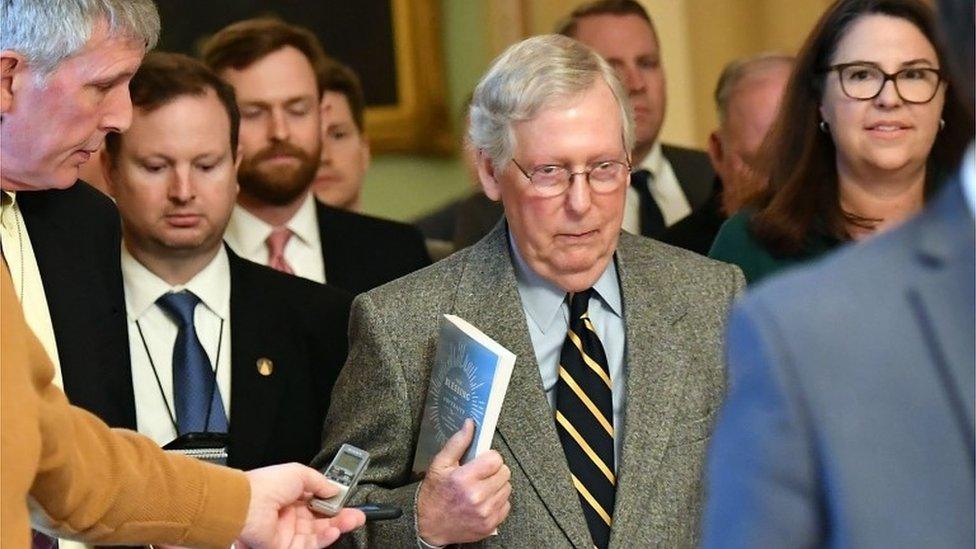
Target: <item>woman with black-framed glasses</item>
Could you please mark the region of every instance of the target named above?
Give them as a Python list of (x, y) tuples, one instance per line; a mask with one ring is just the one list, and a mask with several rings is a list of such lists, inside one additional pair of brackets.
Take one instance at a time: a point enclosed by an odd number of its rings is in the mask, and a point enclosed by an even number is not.
[(785, 267), (817, 257), (847, 241), (856, 240), (887, 230), (919, 211), (945, 171), (963, 152), (973, 129), (953, 95), (945, 93), (949, 84), (943, 74), (943, 50), (935, 37), (932, 8), (918, 0), (839, 0), (825, 12), (800, 51), (776, 121), (763, 147), (763, 175), (767, 185), (743, 211), (727, 220), (708, 255), (741, 266), (750, 284)]

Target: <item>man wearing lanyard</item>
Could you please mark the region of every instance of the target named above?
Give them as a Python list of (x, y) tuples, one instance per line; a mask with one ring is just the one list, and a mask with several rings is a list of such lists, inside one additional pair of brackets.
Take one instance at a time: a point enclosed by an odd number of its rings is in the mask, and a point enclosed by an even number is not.
[[(351, 298), (345, 292), (241, 259), (223, 244), (222, 238), (237, 197), (236, 168), (239, 161), (236, 126), (239, 116), (233, 90), (200, 62), (181, 54), (149, 53), (128, 87), (134, 104), (132, 127), (124, 134), (109, 134), (102, 157), (106, 181), (117, 201), (122, 220), (124, 248), (122, 254), (132, 378), (138, 430), (162, 444), (192, 432), (228, 433), (228, 466), (246, 469), (289, 461), (308, 462), (317, 451), (333, 382), (345, 359), (348, 309)], [(105, 391), (104, 400), (121, 396)]]

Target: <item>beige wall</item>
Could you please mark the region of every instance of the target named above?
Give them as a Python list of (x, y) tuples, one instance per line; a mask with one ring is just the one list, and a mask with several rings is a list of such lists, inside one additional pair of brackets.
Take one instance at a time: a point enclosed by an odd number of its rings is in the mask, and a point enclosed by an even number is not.
[[(831, 0), (639, 0), (651, 15), (658, 31), (667, 78), (668, 105), (662, 136), (665, 141), (690, 146), (703, 147), (716, 122), (712, 98), (713, 87), (724, 65), (735, 58), (768, 51), (795, 52)], [(521, 4), (525, 13), (523, 26), (529, 34), (551, 32), (557, 22), (581, 2), (573, 0), (502, 0), (498, 4), (516, 5)], [(502, 32), (509, 34), (520, 25), (511, 25), (498, 30), (488, 29), (493, 35)]]
[(680, 123), (692, 127), (697, 144), (704, 145), (708, 135), (717, 124), (713, 98), (714, 86), (725, 64), (739, 57), (772, 51), (795, 54), (823, 11), (831, 2), (827, 0), (687, 0), (683, 2), (688, 15), (688, 20), (695, 22), (687, 30), (690, 64), (696, 78), (691, 89), (694, 107), (691, 117), (683, 119)]
[[(734, 58), (774, 50), (794, 54), (830, 0), (640, 0), (649, 11), (658, 29), (667, 79), (668, 105), (661, 138), (668, 142), (701, 148), (717, 122), (711, 93), (723, 66)], [(461, 129), (457, 119), (461, 105), (493, 58), (507, 46), (529, 35), (551, 32), (557, 22), (583, 0), (442, 0), (442, 42), (444, 48), (449, 101), (456, 128)], [(471, 188), (459, 159), (408, 155), (383, 155), (377, 157), (368, 175), (363, 200), (365, 212), (396, 219), (409, 220), (469, 192)]]

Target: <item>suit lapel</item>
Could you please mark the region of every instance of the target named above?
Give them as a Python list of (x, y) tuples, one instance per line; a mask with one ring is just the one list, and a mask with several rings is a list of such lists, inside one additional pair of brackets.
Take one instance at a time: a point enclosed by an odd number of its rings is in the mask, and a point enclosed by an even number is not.
[(582, 548), (592, 545), (555, 427), (552, 410), (545, 398), (538, 367), (517, 288), (517, 284), (510, 255), (505, 224), (500, 222), (487, 239), (471, 248), (459, 285), (455, 303), (455, 312), (517, 355), (515, 366), (498, 422), (497, 436), (509, 449), (517, 463), (508, 465), (522, 470), (558, 525), (575, 546)]
[(907, 296), (929, 348), (934, 366), (945, 383), (947, 395), (968, 448), (973, 452), (974, 404), (976, 397), (976, 373), (973, 368), (973, 335), (976, 329), (973, 311), (976, 306), (973, 281), (976, 277), (976, 245), (973, 220), (967, 209), (958, 182), (953, 182), (920, 221), (922, 229), (915, 248), (922, 273), (910, 288)]
[[(17, 197), (21, 203), (25, 223), (40, 271), (59, 353), (64, 389), (72, 402), (85, 408), (113, 427), (136, 429), (136, 414), (128, 356), (118, 357), (109, 347), (113, 337), (125, 338), (125, 333), (101, 333), (97, 328), (110, 325), (102, 322), (109, 316), (120, 315), (119, 324), (125, 329), (124, 309), (109, 309), (113, 304), (124, 307), (103, 290), (108, 284), (96, 270), (91, 269), (93, 259), (82, 256), (87, 250), (75, 244), (77, 230), (85, 231), (85, 222), (62, 224), (64, 212), (56, 211), (57, 201), (72, 200), (73, 188), (63, 191), (44, 191), (36, 193), (22, 193)], [(88, 349), (83, 356), (74, 356), (73, 349)], [(127, 340), (121, 349), (128, 351)], [(93, 305), (104, 308), (92, 311)]]
[(624, 301), (624, 312), (626, 324), (626, 405), (624, 421), (624, 440), (618, 472), (618, 482), (610, 547), (625, 547), (628, 540), (641, 539), (644, 535), (637, 531), (647, 531), (651, 502), (660, 495), (655, 493), (655, 479), (673, 428), (674, 401), (680, 397), (683, 384), (678, 377), (684, 357), (681, 344), (672, 344), (673, 325), (682, 319), (689, 306), (672, 292), (658, 292), (653, 289), (667, 283), (654, 274), (668, 272), (667, 266), (657, 264), (654, 255), (647, 263), (635, 264), (634, 243), (622, 234), (617, 252), (617, 264)]
[(351, 267), (353, 272), (357, 271), (353, 263), (356, 259), (345, 256), (342, 252), (341, 240), (336, 239), (341, 236), (342, 231), (334, 226), (334, 218), (327, 209), (325, 205), (315, 199), (316, 218), (319, 229), (321, 246), (326, 279), (326, 283), (343, 288), (348, 288), (348, 273)]
[(260, 462), (273, 429), (286, 373), (280, 369), (274, 370), (271, 375), (265, 376), (258, 371), (257, 361), (265, 357), (273, 362), (283, 361), (291, 354), (287, 348), (289, 337), (277, 331), (278, 322), (268, 314), (272, 309), (262, 304), (262, 288), (255, 286), (242, 266), (242, 260), (228, 250), (231, 276), (231, 404), (229, 465), (239, 467)]

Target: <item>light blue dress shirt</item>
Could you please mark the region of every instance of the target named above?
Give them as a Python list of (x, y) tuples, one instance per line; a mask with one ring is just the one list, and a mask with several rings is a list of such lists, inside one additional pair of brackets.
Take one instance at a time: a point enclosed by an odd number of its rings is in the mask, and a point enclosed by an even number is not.
[[(567, 333), (569, 324), (569, 310), (566, 292), (533, 271), (520, 255), (513, 236), (509, 232), (510, 244), (520, 297), (546, 396), (551, 407), (555, 408), (556, 387), (561, 349)], [(589, 315), (603, 346), (608, 360), (612, 391), (615, 458), (614, 470), (619, 466), (623, 437), (623, 421), (626, 402), (625, 385), (625, 357), (626, 336), (622, 297), (615, 262), (611, 261), (593, 287), (598, 296), (591, 296), (588, 307)]]

